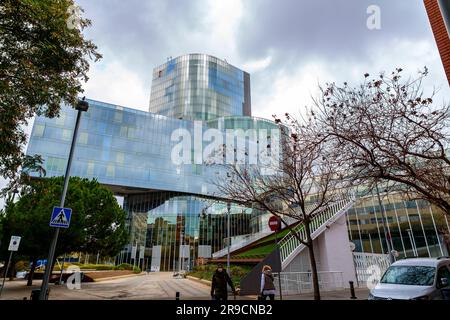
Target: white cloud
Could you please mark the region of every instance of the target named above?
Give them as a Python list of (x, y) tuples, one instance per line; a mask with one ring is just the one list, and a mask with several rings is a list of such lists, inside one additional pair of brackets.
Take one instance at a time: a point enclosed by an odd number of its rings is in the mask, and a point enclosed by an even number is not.
[(147, 111), (150, 97), (150, 86), (146, 87), (143, 80), (135, 73), (131, 71), (117, 61), (113, 61), (108, 63), (102, 62), (92, 65), (89, 75), (89, 81), (83, 85), (83, 89), (85, 90), (84, 95), (89, 98), (102, 101)]
[(272, 55), (271, 57), (270, 55), (266, 57), (261, 59), (249, 61), (248, 62), (243, 64), (241, 68), (246, 71), (252, 74), (253, 74), (257, 72), (262, 71), (268, 67), (271, 64), (272, 60)]
[(428, 67), (430, 73), (423, 85), (426, 93), (430, 93), (435, 85), (440, 90), (435, 101), (439, 101), (450, 96), (450, 92), (437, 48), (434, 43), (427, 41), (414, 42), (407, 40), (396, 39), (382, 47), (372, 48), (364, 61), (350, 61), (340, 58), (332, 61), (326, 60), (307, 61), (292, 68), (285, 67), (269, 77), (265, 77), (263, 72), (252, 78), (252, 109), (255, 116), (270, 118), (274, 113), (279, 116), (285, 113), (297, 114), (307, 106), (311, 106), (311, 96), (318, 95), (318, 83), (334, 82), (342, 84), (345, 80), (354, 85), (363, 81), (363, 74), (367, 72), (375, 76), (382, 71), (389, 72), (400, 66), (403, 70), (404, 77), (417, 75), (417, 71), (423, 70), (424, 65)]
[(225, 1), (209, 0), (207, 5), (209, 9), (206, 11), (210, 14), (206, 16), (204, 20), (203, 41), (206, 41), (213, 50), (221, 53), (221, 55), (226, 55), (230, 59), (236, 58), (237, 46), (236, 48), (237, 43), (236, 39), (238, 35), (239, 27), (240, 22), (243, 16), (243, 7), (242, 0), (229, 0)]

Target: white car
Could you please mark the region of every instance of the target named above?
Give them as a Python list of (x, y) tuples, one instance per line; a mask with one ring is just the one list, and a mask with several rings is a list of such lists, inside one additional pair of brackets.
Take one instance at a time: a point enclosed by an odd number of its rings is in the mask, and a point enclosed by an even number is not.
[(386, 270), (379, 283), (370, 292), (368, 299), (371, 300), (437, 300), (448, 299), (450, 290), (450, 257), (441, 257), (439, 258), (417, 258), (400, 260), (394, 263)]

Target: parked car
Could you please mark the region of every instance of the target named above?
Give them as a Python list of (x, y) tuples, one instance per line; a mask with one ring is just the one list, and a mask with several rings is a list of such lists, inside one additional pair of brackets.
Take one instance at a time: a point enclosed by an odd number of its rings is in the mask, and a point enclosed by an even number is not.
[(450, 257), (441, 257), (437, 258), (417, 258), (400, 260), (394, 263), (386, 270), (378, 284), (371, 291), (368, 298), (370, 300), (439, 300), (446, 299), (448, 291), (450, 288)]

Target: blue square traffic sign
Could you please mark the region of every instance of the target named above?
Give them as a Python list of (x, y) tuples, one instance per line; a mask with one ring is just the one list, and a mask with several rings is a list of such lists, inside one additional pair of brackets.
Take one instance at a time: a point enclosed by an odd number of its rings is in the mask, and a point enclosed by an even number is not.
[(54, 207), (53, 210), (50, 221), (50, 225), (51, 227), (55, 227), (68, 228), (70, 224), (71, 215), (72, 209), (68, 208)]

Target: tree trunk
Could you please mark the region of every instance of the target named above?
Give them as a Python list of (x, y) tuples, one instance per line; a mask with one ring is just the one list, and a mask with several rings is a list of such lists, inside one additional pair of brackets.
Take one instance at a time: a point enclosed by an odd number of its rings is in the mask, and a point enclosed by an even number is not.
[(321, 300), (320, 293), (318, 275), (317, 268), (314, 251), (313, 241), (311, 237), (309, 223), (308, 221), (306, 224), (305, 222), (305, 229), (307, 237), (307, 241), (308, 245), (307, 244), (309, 254), (311, 269), (314, 294), (314, 300)]
[(37, 262), (37, 258), (32, 258), (32, 264), (30, 272), (28, 276), (27, 282), (27, 286), (32, 286), (33, 279)]
[(10, 263), (10, 267), (9, 272), (10, 272), (9, 276), (9, 280), (12, 281), (14, 280), (14, 276), (16, 272), (15, 261), (14, 259), (11, 259)]

